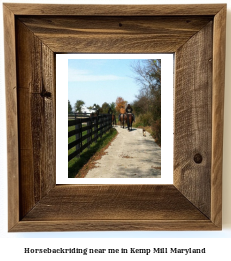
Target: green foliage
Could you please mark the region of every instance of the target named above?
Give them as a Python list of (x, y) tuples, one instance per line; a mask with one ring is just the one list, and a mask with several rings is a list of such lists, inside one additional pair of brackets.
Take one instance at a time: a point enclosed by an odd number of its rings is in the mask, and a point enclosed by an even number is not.
[(73, 113), (72, 108), (72, 107), (69, 100), (68, 101), (68, 114), (72, 114)]
[(135, 78), (137, 82), (141, 87), (139, 93), (136, 97), (136, 99), (133, 103), (134, 113), (139, 116), (140, 124), (143, 126), (151, 126), (154, 137), (159, 145), (161, 141), (161, 62), (160, 58), (155, 60), (145, 60), (142, 62), (137, 62), (132, 65), (132, 69), (137, 75)]
[(138, 116), (146, 113), (147, 111), (148, 113), (148, 105), (149, 101), (147, 97), (143, 96), (139, 98), (133, 102), (132, 106), (136, 115)]
[(109, 104), (111, 108), (113, 114), (116, 114), (116, 106), (115, 102), (113, 102)]
[(161, 145), (161, 119), (156, 120), (152, 125), (151, 127), (152, 129), (153, 134), (152, 132), (152, 134), (155, 140), (158, 145)]
[(107, 114), (110, 106), (107, 102), (104, 102), (102, 105), (102, 113)]
[(81, 113), (82, 111), (81, 112), (82, 107), (85, 103), (85, 102), (81, 100), (77, 100), (75, 104), (75, 112)]
[[(68, 162), (68, 178), (74, 178), (79, 171), (89, 160), (95, 153), (99, 151), (103, 148), (114, 138), (117, 133), (117, 131), (113, 128), (106, 133), (96, 142), (90, 145), (90, 148), (87, 148), (81, 153), (79, 158), (76, 157), (72, 159), (72, 160)], [(69, 139), (69, 144), (71, 142)], [(70, 139), (71, 138), (73, 137), (68, 138)], [(71, 130), (70, 128), (69, 131)]]
[(140, 120), (143, 124), (144, 128), (146, 126), (151, 126), (152, 122), (152, 115), (149, 111), (148, 113), (140, 115)]
[(105, 101), (102, 105), (101, 109), (102, 113), (105, 113), (106, 115), (111, 107), (111, 112), (112, 114), (116, 114), (116, 108), (115, 110), (116, 105), (115, 102), (110, 103), (110, 104), (106, 102)]

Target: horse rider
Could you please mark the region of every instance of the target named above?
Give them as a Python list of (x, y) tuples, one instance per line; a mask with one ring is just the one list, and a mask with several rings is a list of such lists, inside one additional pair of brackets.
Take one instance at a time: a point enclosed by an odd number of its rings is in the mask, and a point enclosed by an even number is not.
[(120, 116), (121, 114), (125, 114), (125, 111), (124, 106), (121, 106), (120, 109), (120, 113), (118, 119), (120, 122)]
[(128, 104), (126, 110), (127, 113), (131, 113), (133, 118), (134, 123), (135, 121), (135, 117), (133, 113), (132, 114), (133, 110), (130, 104)]
[(92, 114), (100, 115), (99, 114), (99, 109), (95, 108), (97, 107), (95, 105), (92, 110)]

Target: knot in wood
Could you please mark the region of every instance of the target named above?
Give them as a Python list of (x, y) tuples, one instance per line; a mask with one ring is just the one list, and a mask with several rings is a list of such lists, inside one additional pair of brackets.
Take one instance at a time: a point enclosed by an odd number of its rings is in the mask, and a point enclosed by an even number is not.
[(200, 164), (202, 161), (202, 155), (198, 153), (194, 155), (194, 159), (195, 163)]
[(46, 91), (47, 90), (43, 90), (40, 94), (43, 98), (51, 99), (51, 93)]

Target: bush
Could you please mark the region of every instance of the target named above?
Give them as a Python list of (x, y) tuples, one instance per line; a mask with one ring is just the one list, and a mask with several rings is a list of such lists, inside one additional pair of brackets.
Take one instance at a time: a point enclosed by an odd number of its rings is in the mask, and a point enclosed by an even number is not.
[(151, 127), (152, 129), (152, 134), (157, 144), (161, 146), (161, 119), (157, 119), (152, 125)]
[(140, 115), (140, 121), (141, 121), (143, 126), (146, 127), (147, 126), (151, 126), (152, 121), (152, 117), (151, 113), (148, 113)]

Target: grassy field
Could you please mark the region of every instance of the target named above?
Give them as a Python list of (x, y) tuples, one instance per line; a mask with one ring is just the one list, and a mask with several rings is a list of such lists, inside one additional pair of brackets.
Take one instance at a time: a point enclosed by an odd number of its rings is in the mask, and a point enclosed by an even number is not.
[[(100, 138), (99, 137), (98, 141), (91, 144), (89, 148), (87, 148), (82, 152), (81, 153), (79, 158), (76, 157), (69, 161), (68, 166), (68, 178), (74, 178), (78, 172), (88, 161), (95, 153), (99, 151), (103, 148), (114, 138), (117, 133), (117, 131), (113, 128), (112, 128)], [(68, 143), (69, 143), (75, 140), (75, 136), (71, 136), (73, 137), (68, 138)], [(75, 151), (75, 147), (68, 151), (68, 155)], [(72, 126), (68, 128), (68, 131), (74, 130), (74, 128), (76, 127)], [(84, 135), (88, 132), (86, 131), (81, 134)]]

